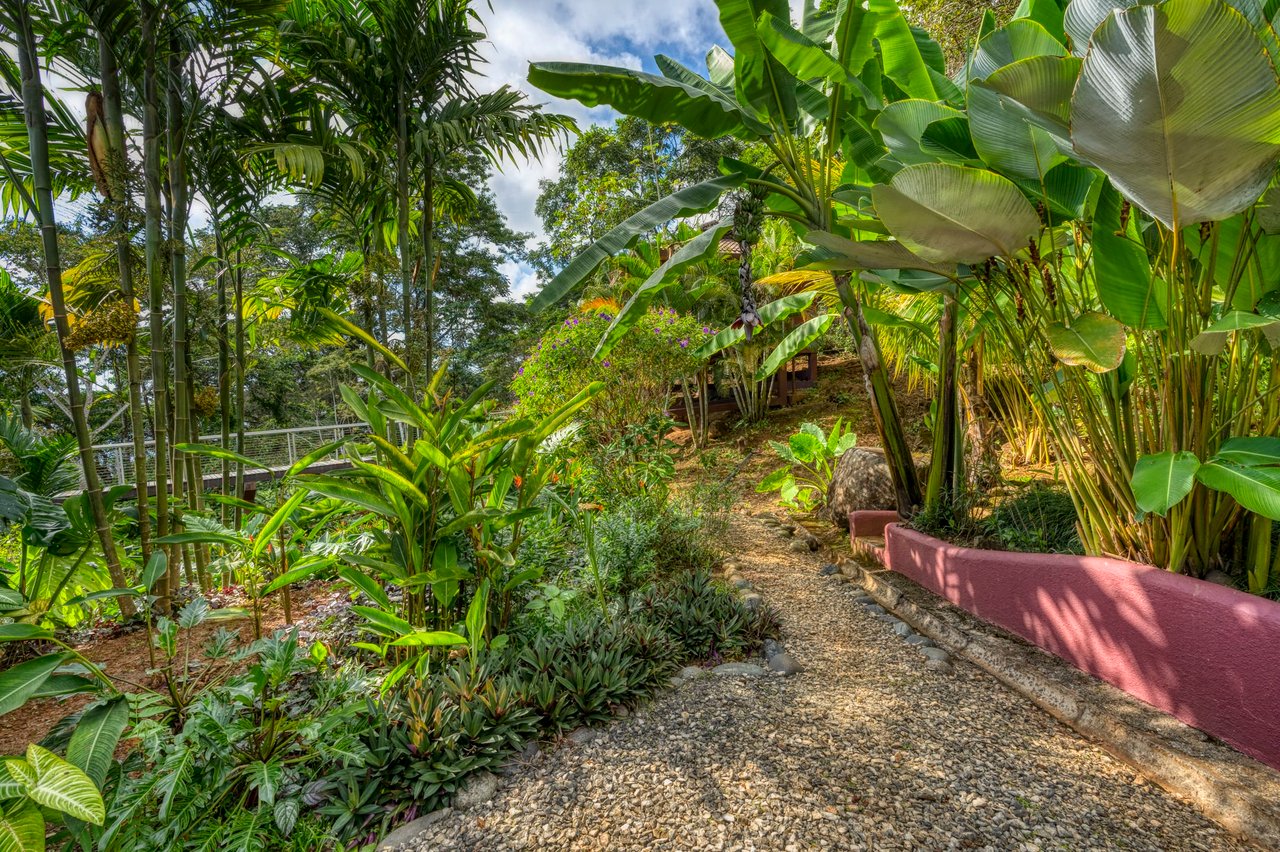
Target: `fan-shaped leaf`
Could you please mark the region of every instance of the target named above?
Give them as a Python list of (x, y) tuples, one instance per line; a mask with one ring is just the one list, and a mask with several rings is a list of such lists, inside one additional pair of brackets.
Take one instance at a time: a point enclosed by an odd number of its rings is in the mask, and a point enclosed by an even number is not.
[(1072, 103), (1072, 140), (1077, 151), (1105, 172), (1120, 191), (1169, 228), (1226, 218), (1252, 204), (1267, 186), (1280, 153), (1280, 85), (1264, 44), (1242, 14), (1219, 0), (1168, 0), (1157, 6), (1140, 6), (1112, 15), (1094, 32)]
[(1046, 335), (1054, 355), (1065, 364), (1084, 367), (1094, 372), (1102, 373), (1117, 369), (1123, 360), (1126, 343), (1126, 332), (1124, 326), (1111, 317), (1099, 313), (1089, 312), (1076, 317), (1069, 325), (1062, 322), (1053, 322), (1047, 328)]
[(935, 262), (976, 263), (995, 255), (1011, 255), (1027, 243), (1041, 225), (1035, 210), (1012, 182), (991, 172), (945, 163), (910, 166), (896, 174), (889, 185), (876, 185), (872, 192), (876, 211), (889, 229), (907, 248), (924, 259)]

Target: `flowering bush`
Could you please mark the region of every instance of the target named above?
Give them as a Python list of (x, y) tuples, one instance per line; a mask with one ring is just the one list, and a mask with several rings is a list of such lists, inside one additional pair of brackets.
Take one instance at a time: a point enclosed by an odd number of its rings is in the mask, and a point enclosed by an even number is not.
[(629, 424), (640, 422), (667, 409), (674, 381), (695, 374), (703, 362), (691, 354), (713, 330), (696, 319), (669, 309), (650, 309), (603, 360), (595, 360), (592, 355), (613, 319), (613, 309), (600, 307), (571, 317), (546, 332), (518, 371), (511, 385), (521, 414), (543, 414), (556, 408), (590, 382), (601, 381), (607, 385), (589, 406), (586, 421), (602, 434), (615, 434)]

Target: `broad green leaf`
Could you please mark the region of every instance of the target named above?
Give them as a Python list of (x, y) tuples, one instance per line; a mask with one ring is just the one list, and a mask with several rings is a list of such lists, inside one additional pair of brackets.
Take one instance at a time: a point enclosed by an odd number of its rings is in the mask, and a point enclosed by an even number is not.
[(174, 533), (154, 539), (154, 543), (161, 545), (208, 544), (216, 544), (231, 548), (240, 548), (245, 542), (235, 536), (210, 530), (206, 530)]
[(434, 647), (466, 644), (467, 639), (459, 634), (448, 631), (414, 631), (400, 637), (389, 644), (398, 647)]
[(1165, 452), (1140, 457), (1135, 464), (1131, 480), (1131, 486), (1137, 507), (1144, 512), (1164, 516), (1170, 508), (1185, 498), (1194, 487), (1196, 473), (1201, 463), (1193, 452)]
[(1060, 0), (1022, 0), (1014, 13), (1013, 19), (1030, 19), (1041, 25), (1049, 34), (1060, 41), (1065, 42), (1064, 27), (1064, 10)]
[(890, 184), (874, 186), (872, 195), (877, 213), (894, 235), (910, 250), (927, 261), (975, 264), (995, 255), (1010, 256), (1025, 245), (1040, 229), (1040, 220), (1035, 210), (1012, 182), (994, 173), (947, 163), (912, 165), (895, 174)]
[(783, 467), (774, 471), (763, 479), (757, 486), (755, 490), (759, 493), (765, 493), (780, 489), (787, 480), (792, 478), (790, 467)]
[(303, 480), (308, 488), (321, 495), (368, 510), (388, 518), (395, 518), (397, 513), (394, 507), (381, 496), (376, 489), (363, 482), (351, 479), (325, 475), (308, 476)]
[(1241, 465), (1225, 459), (1213, 459), (1201, 466), (1196, 477), (1207, 487), (1230, 494), (1243, 508), (1276, 521), (1280, 521), (1280, 469), (1272, 467), (1256, 467)]
[(266, 548), (273, 540), (276, 534), (292, 517), (299, 507), (307, 497), (309, 492), (305, 489), (298, 489), (265, 522), (254, 538), (251, 553), (254, 558), (259, 558)]
[(0, 674), (0, 717), (21, 707), (66, 660), (67, 653), (52, 653), (17, 664)]
[(361, 615), (369, 622), (371, 629), (375, 632), (388, 637), (405, 635), (412, 632), (414, 628), (406, 621), (391, 613), (369, 607), (355, 605), (350, 608)]
[(854, 241), (825, 231), (811, 230), (804, 235), (803, 240), (830, 252), (830, 256), (824, 256), (813, 265), (829, 270), (904, 269), (917, 269), (945, 274), (955, 271), (948, 267), (932, 263), (914, 254), (901, 243), (890, 241)]
[(160, 577), (164, 576), (167, 570), (167, 556), (163, 550), (158, 549), (153, 551), (143, 571), (141, 578), (142, 588), (149, 593), (153, 590)]
[(1064, 25), (1073, 54), (1082, 57), (1086, 54), (1091, 39), (1094, 33), (1113, 11), (1129, 9), (1139, 4), (1139, 0), (1071, 0), (1064, 12)]
[(87, 709), (77, 724), (67, 747), (67, 760), (82, 770), (96, 786), (101, 787), (111, 766), (115, 751), (130, 716), (128, 701), (122, 696), (117, 696)]
[(330, 322), (339, 327), (343, 333), (360, 340), (386, 358), (389, 363), (393, 364), (403, 371), (408, 372), (408, 368), (398, 355), (377, 340), (371, 335), (365, 329), (329, 308), (321, 306), (316, 311)]
[(353, 567), (344, 567), (338, 571), (338, 576), (366, 595), (380, 607), (386, 611), (394, 608), (383, 586), (374, 579)]
[(950, 118), (961, 118), (965, 115), (958, 110), (936, 102), (917, 99), (908, 99), (889, 103), (873, 122), (873, 127), (880, 135), (884, 144), (896, 160), (905, 165), (932, 162), (937, 158), (923, 150), (922, 137), (931, 123)]
[(1040, 56), (1066, 56), (1066, 51), (1061, 42), (1037, 22), (1023, 18), (1012, 20), (1005, 26), (984, 37), (979, 41), (968, 66), (968, 78), (970, 82), (985, 79), (996, 71), (1018, 61)]
[(1122, 193), (1170, 228), (1227, 218), (1252, 204), (1269, 184), (1280, 150), (1280, 84), (1262, 41), (1242, 15), (1219, 0), (1168, 0), (1157, 6), (1140, 6), (1112, 15), (1095, 31), (1073, 99), (1071, 133), (1076, 151), (1103, 170)]
[(334, 560), (327, 558), (309, 557), (292, 566), (289, 570), (277, 576), (262, 590), (262, 594), (270, 594), (288, 585), (309, 579), (332, 565)]
[(48, 639), (54, 636), (53, 631), (32, 624), (16, 623), (0, 624), (0, 642), (24, 641), (34, 639)]
[(934, 80), (910, 25), (895, 0), (869, 0), (867, 8), (877, 16), (876, 40), (879, 44), (884, 75), (894, 82), (909, 97), (935, 101), (939, 96)]
[(1167, 325), (1162, 304), (1163, 284), (1153, 275), (1146, 248), (1139, 233), (1136, 211), (1121, 230), (1121, 197), (1108, 182), (1103, 186), (1096, 205), (1091, 240), (1093, 249), (1095, 284), (1099, 297), (1109, 313), (1125, 325), (1137, 329), (1164, 329)]
[(266, 471), (270, 468), (260, 462), (239, 454), (231, 450), (216, 446), (198, 443), (179, 443), (174, 446), (174, 450), (193, 455), (198, 455), (241, 464), (250, 469)]
[(719, 242), (732, 226), (732, 222), (723, 222), (706, 230), (682, 246), (654, 271), (636, 290), (626, 304), (613, 319), (592, 356), (600, 359), (608, 356), (616, 345), (645, 313), (659, 293), (673, 282), (676, 276), (692, 265), (704, 261), (719, 251)]
[(721, 25), (733, 48), (735, 89), (740, 102), (749, 105), (759, 115), (766, 117), (778, 128), (789, 129), (795, 126), (797, 116), (796, 81), (769, 51), (761, 40), (756, 23), (765, 12), (784, 20), (789, 20), (789, 5), (787, 0), (718, 0), (717, 5)]
[(1221, 446), (1216, 454), (1215, 458), (1222, 459), (1246, 466), (1280, 466), (1280, 437), (1262, 436), (1243, 436), (1228, 439)]
[(672, 220), (711, 210), (718, 204), (724, 192), (741, 184), (742, 174), (733, 173), (708, 180), (682, 189), (663, 198), (630, 217), (582, 252), (552, 279), (531, 302), (531, 310), (537, 312), (557, 302), (582, 282), (607, 258), (630, 247), (643, 235)]
[(17, 800), (3, 803), (4, 807), (0, 812), (0, 852), (42, 852), (46, 849), (45, 838), (46, 827), (44, 817), (39, 807), (29, 801)]
[(812, 318), (793, 329), (769, 355), (755, 374), (755, 381), (763, 381), (798, 354), (811, 346), (824, 335), (836, 316), (835, 314), (827, 313)]
[(1069, 326), (1062, 322), (1051, 322), (1046, 329), (1046, 335), (1054, 356), (1063, 363), (1074, 366), (1082, 366), (1093, 372), (1104, 373), (1118, 368), (1123, 360), (1126, 346), (1126, 332), (1124, 326), (1111, 317), (1096, 312), (1088, 312), (1073, 319)]
[(1065, 153), (1072, 150), (1068, 128), (1070, 102), (1081, 64), (1079, 58), (1058, 56), (1039, 56), (1018, 61), (997, 70), (984, 79), (972, 81), (969, 86), (967, 108), (974, 147), (985, 162), (1004, 173), (1016, 177), (1038, 179), (1069, 159)]
[(85, 772), (53, 753), (34, 743), (27, 746), (26, 762), (34, 774), (35, 783), (27, 787), (25, 793), (28, 798), (40, 805), (68, 815), (76, 819), (96, 825), (101, 825), (105, 817), (105, 809), (102, 797), (94, 783)]
[(529, 82), (546, 92), (555, 96), (578, 101), (589, 107), (607, 105), (624, 114), (638, 117), (655, 124), (679, 124), (701, 138), (716, 138), (727, 135), (750, 136), (743, 113), (736, 102), (714, 90), (696, 87), (672, 78), (616, 67), (581, 63), (547, 62), (530, 64), (528, 76)]

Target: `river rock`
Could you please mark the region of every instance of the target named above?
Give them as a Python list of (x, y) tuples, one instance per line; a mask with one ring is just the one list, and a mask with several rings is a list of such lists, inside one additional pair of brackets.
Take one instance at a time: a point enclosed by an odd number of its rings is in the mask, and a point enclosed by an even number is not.
[(490, 800), (496, 794), (498, 787), (498, 777), (491, 772), (479, 772), (468, 775), (454, 796), (453, 807), (463, 810), (473, 808)]
[(761, 666), (755, 664), (742, 662), (732, 662), (719, 665), (712, 669), (712, 674), (720, 676), (755, 677), (763, 676), (765, 672)]

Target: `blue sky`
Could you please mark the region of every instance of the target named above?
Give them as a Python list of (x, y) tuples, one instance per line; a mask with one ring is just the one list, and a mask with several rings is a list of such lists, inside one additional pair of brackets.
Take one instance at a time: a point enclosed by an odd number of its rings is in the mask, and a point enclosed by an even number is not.
[[(724, 41), (713, 0), (511, 0), (493, 0), (492, 12), (478, 3), (489, 37), (484, 53), (489, 63), (486, 75), (495, 87), (504, 83), (518, 87), (551, 110), (574, 116), (581, 126), (612, 121), (615, 116), (608, 108), (587, 109), (576, 103), (552, 98), (530, 86), (525, 79), (529, 61), (576, 61), (654, 70), (653, 55), (665, 53), (699, 71), (705, 69), (704, 55), (712, 44)], [(535, 233), (534, 244), (541, 235), (541, 224), (533, 210), (540, 179), (557, 175), (560, 159), (558, 152), (548, 152), (541, 161), (506, 164), (490, 184), (513, 229)], [(536, 289), (537, 283), (531, 269), (510, 263), (504, 271), (511, 277), (513, 294), (522, 295)]]

